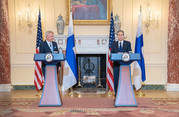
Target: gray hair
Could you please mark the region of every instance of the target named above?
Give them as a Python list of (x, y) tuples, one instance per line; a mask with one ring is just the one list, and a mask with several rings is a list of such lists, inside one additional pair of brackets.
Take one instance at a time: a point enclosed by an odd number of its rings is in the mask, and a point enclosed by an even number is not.
[(50, 33), (54, 34), (54, 32), (52, 31), (46, 31), (45, 33), (45, 37), (47, 37)]
[(119, 34), (117, 33), (122, 32), (124, 36), (124, 31), (122, 30), (118, 30), (116, 34)]

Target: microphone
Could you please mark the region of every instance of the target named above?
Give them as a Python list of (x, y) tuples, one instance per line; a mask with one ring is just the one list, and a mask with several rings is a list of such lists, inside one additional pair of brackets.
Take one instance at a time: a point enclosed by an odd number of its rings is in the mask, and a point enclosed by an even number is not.
[(62, 48), (60, 46), (59, 51), (59, 53), (62, 53)]

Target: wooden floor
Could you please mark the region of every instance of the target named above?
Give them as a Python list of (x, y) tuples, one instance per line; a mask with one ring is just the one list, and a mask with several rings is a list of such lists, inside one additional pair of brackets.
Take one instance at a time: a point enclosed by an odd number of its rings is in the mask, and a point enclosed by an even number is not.
[[(37, 95), (40, 94), (35, 90), (14, 90), (10, 92), (0, 92), (0, 99), (21, 98), (39, 98), (41, 97)], [(135, 97), (148, 98), (179, 98), (179, 92), (168, 92), (164, 90), (142, 90), (142, 93), (146, 95), (144, 96), (135, 95), (137, 96)], [(79, 97), (77, 98), (86, 97), (103, 97), (114, 98), (114, 96), (113, 95), (103, 94), (87, 93), (88, 94), (82, 93), (74, 93), (73, 95), (69, 95), (69, 93), (65, 93), (60, 95), (63, 97)], [(136, 92), (135, 90), (135, 94), (138, 94), (137, 90)]]

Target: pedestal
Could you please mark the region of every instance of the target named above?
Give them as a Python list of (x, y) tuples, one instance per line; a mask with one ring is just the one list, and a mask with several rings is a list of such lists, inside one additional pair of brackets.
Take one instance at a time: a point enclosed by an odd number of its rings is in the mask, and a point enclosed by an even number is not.
[(131, 79), (131, 74), (130, 65), (120, 65), (119, 75), (119, 79), (117, 93), (115, 102), (115, 106), (137, 106), (137, 104), (134, 93)]
[(140, 54), (138, 53), (112, 53), (110, 59), (113, 61), (118, 61), (120, 63), (119, 76), (118, 87), (116, 96), (115, 105), (116, 106), (137, 106), (137, 104), (134, 93), (131, 79), (131, 70), (130, 65), (133, 61), (137, 61), (141, 59)]
[(61, 106), (62, 104), (61, 98), (59, 92), (57, 78), (57, 72), (56, 65), (46, 65), (46, 70), (45, 81), (43, 89), (43, 91), (39, 105), (40, 106)]

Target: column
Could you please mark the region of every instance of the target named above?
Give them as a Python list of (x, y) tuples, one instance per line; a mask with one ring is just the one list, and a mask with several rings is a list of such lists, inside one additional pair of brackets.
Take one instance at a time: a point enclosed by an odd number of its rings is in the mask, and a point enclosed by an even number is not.
[(177, 0), (169, 0), (169, 9), (168, 26), (168, 76), (166, 90), (169, 91), (179, 91), (179, 32), (179, 19), (178, 15), (179, 11), (179, 1)]
[(11, 90), (11, 86), (10, 82), (11, 84), (10, 73), (10, 46), (9, 29), (9, 25), (8, 8), (8, 0), (0, 0), (0, 30), (1, 31), (0, 34), (0, 91), (9, 91)]

